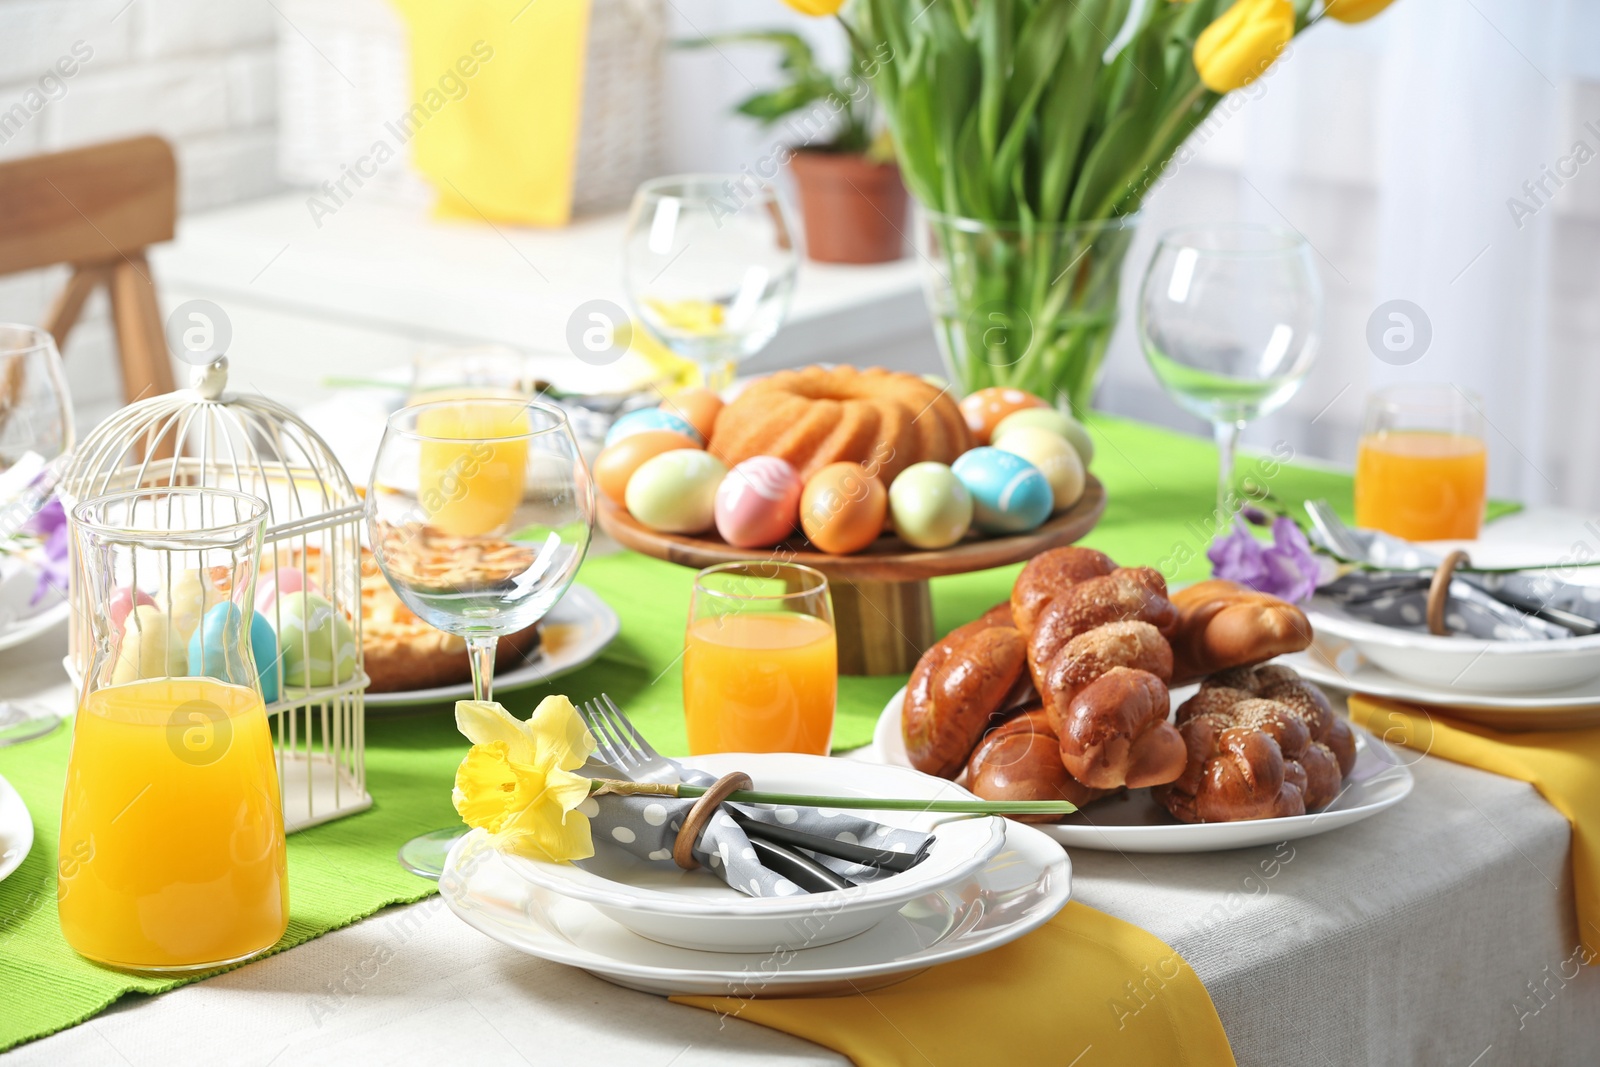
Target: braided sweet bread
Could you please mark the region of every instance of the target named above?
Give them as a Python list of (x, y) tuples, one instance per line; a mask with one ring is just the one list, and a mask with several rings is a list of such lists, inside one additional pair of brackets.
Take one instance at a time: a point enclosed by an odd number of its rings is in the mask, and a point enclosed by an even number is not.
[(1322, 692), (1286, 667), (1269, 665), (1255, 668), (1235, 668), (1214, 674), (1203, 683), (1199, 692), (1178, 708), (1177, 719), (1188, 753), (1184, 771), (1175, 781), (1154, 790), (1154, 796), (1174, 816), (1185, 822), (1236, 821), (1298, 815), (1322, 809), (1335, 799), (1356, 758), (1355, 738), (1347, 721), (1335, 714)]

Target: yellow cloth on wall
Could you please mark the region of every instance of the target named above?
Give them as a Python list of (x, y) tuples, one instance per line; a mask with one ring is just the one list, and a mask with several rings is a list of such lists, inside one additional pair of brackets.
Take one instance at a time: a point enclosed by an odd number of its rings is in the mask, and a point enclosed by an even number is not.
[(1350, 719), (1385, 741), (1531, 784), (1571, 824), (1573, 887), (1581, 940), (1591, 954), (1600, 953), (1600, 728), (1559, 731), (1506, 732), (1444, 716), (1415, 706), (1353, 694), (1349, 699)]
[(394, 0), (410, 29), (414, 99), (408, 115), (394, 124), (411, 143), (415, 165), (440, 194), (437, 210), (440, 215), (548, 226), (564, 225), (570, 219), (590, 6), (589, 0)]
[(925, 1067), (929, 1064), (958, 1064), (968, 1067), (1059, 1064), (1146, 1064), (1167, 1067), (1230, 1067), (1235, 1061), (1217, 1013), (1199, 978), (1175, 950), (1142, 929), (1080, 903), (1072, 902), (1041, 929), (989, 953), (935, 967), (900, 984), (843, 997), (748, 999), (725, 997), (676, 997), (672, 1000), (776, 1028), (842, 1053), (860, 1067)]

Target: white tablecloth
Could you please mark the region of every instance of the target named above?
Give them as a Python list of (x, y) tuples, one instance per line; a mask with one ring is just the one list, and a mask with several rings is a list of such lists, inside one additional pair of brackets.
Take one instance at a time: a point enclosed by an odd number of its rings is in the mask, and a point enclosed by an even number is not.
[[(1414, 793), (1396, 808), (1359, 825), (1276, 847), (1181, 857), (1073, 851), (1076, 898), (1147, 929), (1176, 947), (1204, 979), (1241, 1065), (1447, 1064), (1457, 1067), (1600, 1063), (1600, 967), (1577, 968), (1567, 822), (1526, 784), (1423, 757)], [(573, 1062), (655, 1065), (841, 1063), (839, 1056), (789, 1036), (610, 985), (577, 971), (523, 956), (464, 926), (435, 899), (396, 909), (242, 969), (154, 998), (132, 998), (79, 1027), (24, 1046), (1, 1058), (5, 1064), (201, 1064), (470, 1063), (476, 1065)], [(65, 709), (71, 704), (50, 641), (0, 653), (0, 697), (34, 694)], [(1064, 1048), (1061, 1064), (1121, 1064), (1115, 1048)], [(1105, 1009), (1118, 1016), (1141, 1005), (1126, 995)], [(937, 1049), (923, 1050), (928, 1063), (943, 1064)]]

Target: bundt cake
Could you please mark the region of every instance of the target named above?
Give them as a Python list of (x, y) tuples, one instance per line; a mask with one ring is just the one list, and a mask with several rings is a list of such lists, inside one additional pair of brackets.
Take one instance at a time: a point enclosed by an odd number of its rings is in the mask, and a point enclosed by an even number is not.
[(1176, 718), (1187, 749), (1187, 766), (1176, 780), (1152, 791), (1172, 815), (1187, 823), (1237, 821), (1299, 815), (1322, 809), (1337, 797), (1342, 780), (1355, 765), (1355, 739), (1348, 722), (1334, 713), (1323, 693), (1287, 667), (1272, 665), (1223, 671), (1208, 678), (1197, 693), (1180, 707)]
[(791, 463), (805, 481), (830, 462), (851, 461), (864, 465), (888, 485), (900, 471), (919, 461), (950, 463), (971, 447), (970, 433), (952, 395), (918, 376), (877, 368), (863, 369), (840, 365), (783, 371), (755, 381), (720, 411), (707, 449), (730, 467), (757, 455), (773, 456)]

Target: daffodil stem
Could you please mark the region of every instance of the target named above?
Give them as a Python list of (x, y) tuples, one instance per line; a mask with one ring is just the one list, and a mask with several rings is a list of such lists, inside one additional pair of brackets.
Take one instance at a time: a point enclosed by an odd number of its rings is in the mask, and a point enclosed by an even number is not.
[[(730, 793), (728, 800), (732, 802), (846, 809), (909, 811), (968, 814), (1023, 815), (1061, 815), (1077, 811), (1076, 805), (1063, 801), (1027, 801), (935, 800), (856, 797), (834, 797), (741, 790)], [(708, 791), (705, 787), (682, 784), (641, 783), (596, 779), (590, 785), (591, 795), (655, 795), (689, 799), (698, 798)]]

